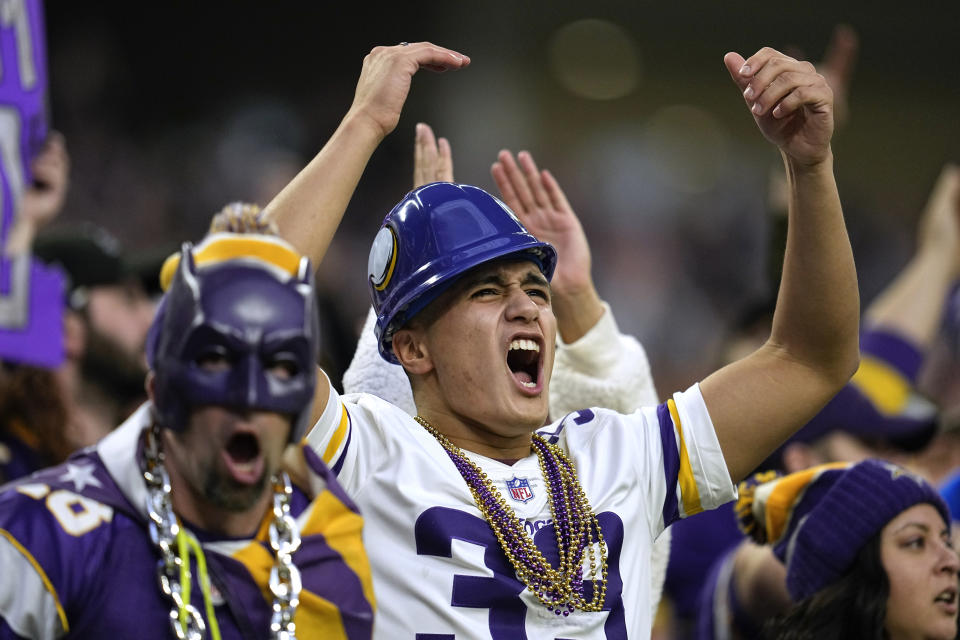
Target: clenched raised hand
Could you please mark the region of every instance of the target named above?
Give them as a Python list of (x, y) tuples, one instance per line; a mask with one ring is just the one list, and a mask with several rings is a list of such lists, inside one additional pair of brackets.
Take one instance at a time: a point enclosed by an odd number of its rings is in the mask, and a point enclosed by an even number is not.
[(767, 46), (746, 59), (734, 52), (725, 54), (724, 62), (733, 80), (743, 93), (743, 97), (763, 135), (793, 161), (806, 165), (812, 165), (824, 161), (830, 154), (830, 141), (834, 130), (833, 93), (826, 80), (811, 63), (797, 60)]

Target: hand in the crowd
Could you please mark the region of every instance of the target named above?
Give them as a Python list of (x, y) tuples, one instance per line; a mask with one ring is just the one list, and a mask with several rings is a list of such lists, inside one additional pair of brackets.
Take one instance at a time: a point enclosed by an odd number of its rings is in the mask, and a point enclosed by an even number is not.
[[(587, 238), (579, 221), (560, 186), (548, 170), (539, 170), (529, 152), (521, 151), (515, 159), (510, 151), (502, 150), (491, 168), (491, 173), (505, 202), (534, 236), (553, 245), (558, 252), (558, 262), (551, 285), (562, 337), (567, 342), (573, 342), (595, 324), (603, 312), (591, 275), (591, 255)], [(580, 321), (574, 326), (566, 326), (565, 307), (574, 308)]]
[(742, 92), (744, 99), (764, 137), (777, 146), (788, 158), (805, 165), (818, 164), (830, 156), (830, 142), (834, 128), (833, 105), (833, 93), (826, 80), (811, 63), (793, 59), (767, 46), (745, 60), (739, 53), (726, 53), (724, 62), (733, 80)]
[(556, 293), (575, 292), (592, 286), (591, 273), (591, 255), (586, 236), (578, 219), (558, 183), (548, 170), (539, 170), (530, 152), (520, 151), (515, 159), (510, 151), (502, 150), (498, 155), (498, 160), (491, 166), (491, 172), (504, 201), (516, 214), (529, 231), (539, 239), (553, 245), (557, 250), (559, 257), (552, 287)]
[(920, 251), (937, 251), (954, 257), (954, 275), (960, 275), (960, 167), (948, 163), (942, 170), (928, 200), (920, 221), (918, 238)]
[(822, 74), (833, 91), (834, 99), (834, 116), (837, 128), (843, 126), (849, 118), (849, 104), (850, 84), (859, 46), (859, 39), (856, 31), (848, 25), (840, 24), (835, 27), (823, 58), (817, 66), (818, 71)]
[(402, 108), (409, 92), (412, 77), (421, 68), (439, 72), (462, 68), (470, 64), (470, 58), (457, 52), (425, 42), (385, 47), (375, 47), (365, 58), (352, 105), (348, 114), (363, 118), (375, 128), (381, 137), (390, 133), (397, 125)]
[(63, 135), (53, 130), (45, 142), (43, 147), (31, 164), (33, 180), (25, 189), (21, 203), (19, 214), (35, 224), (38, 228), (51, 221), (61, 210), (65, 201), (69, 180), (70, 161)]
[[(845, 124), (849, 116), (848, 102), (852, 75), (859, 47), (859, 39), (857, 33), (850, 25), (838, 24), (834, 28), (822, 59), (814, 63), (817, 69), (824, 77), (834, 93), (834, 113), (835, 125), (838, 130)], [(783, 52), (799, 60), (809, 58), (801, 48), (794, 46), (787, 46)]]
[(10, 255), (18, 255), (29, 249), (36, 231), (54, 219), (61, 211), (65, 202), (69, 181), (70, 161), (63, 135), (55, 131), (51, 131), (41, 150), (31, 164), (32, 182), (27, 185), (22, 195), (15, 224), (8, 237), (5, 251)]
[(413, 187), (416, 188), (434, 182), (454, 182), (451, 145), (445, 137), (436, 138), (431, 127), (424, 123), (418, 123), (416, 127), (414, 155), (414, 168)]

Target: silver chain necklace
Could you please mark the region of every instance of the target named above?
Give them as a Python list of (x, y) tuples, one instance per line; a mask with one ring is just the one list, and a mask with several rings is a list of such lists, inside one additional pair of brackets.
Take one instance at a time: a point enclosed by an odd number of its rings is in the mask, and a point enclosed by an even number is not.
[[(176, 552), (178, 536), (181, 530), (172, 506), (170, 479), (164, 464), (164, 454), (160, 447), (159, 427), (155, 423), (146, 432), (143, 473), (147, 491), (148, 528), (151, 541), (159, 550), (161, 558), (158, 562), (157, 571), (161, 591), (172, 603), (170, 622), (175, 637), (179, 640), (202, 640), (206, 633), (206, 625), (199, 610), (183, 598), (183, 588), (180, 581), (182, 561)], [(271, 638), (275, 640), (296, 640), (296, 628), (293, 620), (302, 584), (300, 572), (293, 563), (292, 556), (302, 543), (295, 521), (289, 512), (292, 488), (289, 476), (283, 471), (273, 477), (273, 517), (269, 527), (269, 542), (276, 558), (269, 579), (269, 588), (274, 597), (270, 627)], [(186, 620), (182, 625), (180, 620), (181, 612), (185, 612)]]

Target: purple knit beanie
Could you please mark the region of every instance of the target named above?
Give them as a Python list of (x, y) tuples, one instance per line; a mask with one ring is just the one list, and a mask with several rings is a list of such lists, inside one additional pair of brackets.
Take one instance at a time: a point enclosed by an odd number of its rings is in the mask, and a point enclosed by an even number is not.
[(929, 503), (937, 509), (947, 526), (950, 522), (947, 507), (937, 491), (924, 479), (894, 464), (878, 460), (866, 460), (856, 464), (833, 464), (823, 465), (785, 476), (772, 478), (769, 474), (751, 479), (741, 484), (741, 495), (736, 508), (741, 528), (758, 542), (772, 544), (774, 553), (787, 567), (787, 588), (794, 601), (801, 601), (839, 578), (850, 569), (860, 549), (894, 517), (916, 504)]

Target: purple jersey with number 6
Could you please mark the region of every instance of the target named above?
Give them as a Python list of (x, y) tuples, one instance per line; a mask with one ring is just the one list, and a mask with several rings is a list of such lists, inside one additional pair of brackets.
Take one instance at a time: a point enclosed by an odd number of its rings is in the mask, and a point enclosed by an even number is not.
[[(99, 444), (72, 457), (63, 465), (47, 469), (2, 488), (0, 501), (0, 639), (25, 638), (172, 638), (170, 615), (173, 602), (161, 593), (157, 570), (160, 553), (148, 534), (145, 484), (139, 464), (140, 434), (149, 421), (147, 405)], [(301, 446), (310, 487), (294, 486), (290, 512), (299, 527), (302, 543), (292, 558), (302, 575), (302, 591), (294, 619), (298, 638), (358, 640), (371, 638), (374, 617), (369, 567), (361, 539), (362, 519), (331, 473), (309, 448)], [(268, 638), (273, 597), (267, 584), (275, 561), (267, 538), (269, 512), (254, 539), (216, 539), (185, 524), (201, 542), (212, 585), (209, 595), (223, 639), (259, 639)], [(191, 602), (203, 613), (205, 604), (195, 560), (192, 565)]]

